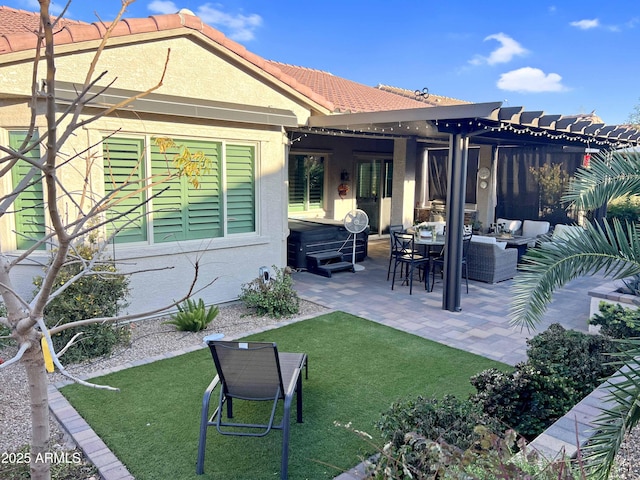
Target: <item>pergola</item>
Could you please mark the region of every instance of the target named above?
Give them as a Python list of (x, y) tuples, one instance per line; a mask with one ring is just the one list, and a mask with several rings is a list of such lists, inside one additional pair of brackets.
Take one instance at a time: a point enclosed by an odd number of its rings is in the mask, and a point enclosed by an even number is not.
[(337, 114), (326, 116), (314, 116), (309, 119), (307, 130), (349, 136), (366, 135), (390, 137), (415, 137), (417, 141), (426, 141), (448, 144), (449, 152), (446, 222), (448, 232), (445, 249), (445, 272), (442, 308), (451, 311), (460, 311), (462, 263), (462, 245), (468, 152), (470, 141), (475, 144), (496, 145), (550, 145), (585, 148), (614, 149), (639, 146), (640, 140), (640, 131), (631, 126), (604, 125), (596, 116), (580, 115), (574, 116), (552, 115), (539, 111), (525, 111), (523, 107), (503, 107), (501, 102), (483, 103), (386, 111)]

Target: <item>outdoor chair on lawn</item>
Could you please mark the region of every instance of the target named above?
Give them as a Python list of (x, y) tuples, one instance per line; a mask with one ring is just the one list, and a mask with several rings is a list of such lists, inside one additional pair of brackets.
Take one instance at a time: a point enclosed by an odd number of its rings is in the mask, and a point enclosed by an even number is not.
[[(307, 355), (302, 353), (279, 353), (275, 343), (251, 342), (207, 341), (216, 367), (217, 374), (207, 389), (203, 398), (196, 473), (203, 474), (207, 427), (216, 426), (217, 431), (224, 435), (247, 436), (259, 437), (267, 435), (271, 429), (283, 430), (281, 472), (281, 479), (286, 479), (288, 474), (288, 461), (290, 418), (290, 407), (295, 393), (297, 398), (297, 422), (302, 424), (302, 369), (305, 368), (305, 377), (308, 378)], [(252, 401), (273, 401), (270, 417), (266, 424), (243, 423), (233, 423), (223, 420), (222, 410), (225, 405), (227, 419), (233, 418), (233, 399)], [(210, 396), (220, 383), (219, 403), (213, 415), (209, 416)], [(283, 417), (281, 423), (274, 425), (274, 420), (278, 403), (281, 398), (284, 402)]]

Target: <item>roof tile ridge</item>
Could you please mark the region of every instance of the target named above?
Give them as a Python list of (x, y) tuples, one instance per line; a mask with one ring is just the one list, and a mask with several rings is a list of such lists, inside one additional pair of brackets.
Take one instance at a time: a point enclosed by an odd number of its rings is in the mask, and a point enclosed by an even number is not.
[[(413, 91), (405, 88), (382, 84), (379, 84), (374, 87), (383, 90), (384, 92), (386, 88), (391, 89), (402, 91), (407, 93), (407, 95), (413, 93)], [(467, 101), (453, 97), (430, 93), (431, 96), (438, 97), (444, 99), (452, 100), (456, 101), (465, 102)]]
[(283, 65), (281, 66), (296, 68), (305, 70), (315, 72), (326, 74), (332, 76), (336, 76), (330, 72), (323, 70), (313, 68), (309, 67), (291, 64), (273, 60), (269, 60), (267, 61), (273, 64)]
[(4, 35), (3, 36), (9, 48), (6, 53), (38, 48), (38, 41), (39, 37), (37, 33), (33, 32), (21, 32), (19, 33), (15, 33)]

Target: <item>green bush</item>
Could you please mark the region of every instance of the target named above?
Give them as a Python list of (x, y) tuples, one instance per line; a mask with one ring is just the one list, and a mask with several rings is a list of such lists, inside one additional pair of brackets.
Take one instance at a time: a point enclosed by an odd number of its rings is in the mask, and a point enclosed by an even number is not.
[(298, 313), (300, 301), (296, 291), (293, 288), (293, 282), (290, 274), (283, 269), (279, 269), (275, 266), (272, 266), (275, 276), (272, 275), (269, 280), (265, 281), (261, 276), (246, 284), (242, 285), (240, 299), (250, 308), (255, 309), (259, 315), (267, 315), (271, 317), (278, 318)]
[(394, 449), (400, 448), (404, 445), (406, 433), (412, 432), (433, 440), (441, 439), (447, 443), (462, 449), (469, 448), (478, 437), (473, 433), (476, 426), (483, 425), (493, 431), (500, 431), (504, 428), (497, 420), (484, 413), (478, 405), (466, 400), (461, 400), (454, 396), (447, 395), (440, 399), (434, 397), (428, 398), (420, 396), (414, 399), (394, 403), (387, 412), (383, 413), (377, 424), (385, 441), (390, 442)]
[[(0, 348), (2, 348), (10, 343), (12, 339), (6, 338), (1, 338), (2, 337), (7, 337), (11, 334), (11, 330), (7, 327), (3, 325), (0, 325), (0, 343)], [(0, 317), (3, 317), (7, 314), (5, 305), (2, 303), (0, 303)]]
[(622, 307), (621, 305), (604, 302), (600, 302), (599, 307), (600, 313), (596, 313), (589, 321), (590, 324), (601, 326), (600, 333), (618, 339), (640, 337), (640, 310)]
[(206, 328), (217, 316), (219, 312), (218, 306), (213, 305), (207, 310), (203, 300), (201, 299), (197, 302), (191, 299), (187, 299), (186, 301), (178, 305), (178, 313), (171, 316), (171, 320), (162, 323), (174, 325), (179, 331), (186, 331), (197, 332)]
[(506, 425), (515, 430), (521, 435), (529, 439), (533, 439), (550, 425), (562, 416), (575, 404), (573, 391), (567, 387), (564, 378), (543, 375), (528, 364), (522, 363), (517, 366), (513, 372), (507, 373), (492, 369), (486, 370), (472, 377), (470, 381), (477, 390), (476, 394), (472, 396), (472, 401), (481, 406), (484, 412), (501, 420)]
[(611, 224), (613, 223), (613, 219), (616, 218), (623, 222), (630, 222), (635, 223), (640, 221), (640, 197), (636, 196), (627, 196), (613, 201), (607, 204), (607, 211), (606, 215), (607, 221)]
[(493, 369), (485, 371), (471, 378), (471, 382), (478, 392), (471, 398), (480, 404), (486, 413), (496, 417), (525, 437), (532, 439), (543, 431), (594, 389), (616, 369), (608, 363), (610, 359), (605, 354), (614, 350), (614, 343), (605, 337), (590, 335), (571, 330), (567, 330), (558, 324), (553, 324), (545, 331), (529, 340), (528, 361), (517, 365), (513, 372), (506, 373)]
[(593, 390), (615, 371), (615, 366), (609, 365), (611, 358), (608, 354), (616, 350), (616, 344), (609, 339), (600, 335), (592, 335), (572, 330), (568, 330), (557, 324), (552, 324), (546, 330), (527, 341), (529, 347), (527, 351), (528, 363), (543, 375), (563, 377), (566, 386), (576, 391), (576, 402)]
[[(127, 306), (126, 298), (129, 293), (129, 281), (127, 277), (116, 273), (116, 268), (111, 262), (96, 262), (94, 270), (99, 273), (83, 276), (73, 283), (47, 305), (44, 312), (45, 322), (49, 328), (59, 325), (81, 320), (116, 316), (121, 309)], [(69, 363), (110, 354), (115, 346), (129, 340), (130, 331), (128, 326), (105, 322), (68, 329), (52, 336), (53, 344), (56, 351), (61, 350), (72, 338), (77, 333), (83, 333), (64, 354), (64, 360)], [(83, 265), (76, 259), (70, 258), (61, 269), (54, 284), (59, 287), (82, 271)], [(90, 243), (77, 246), (76, 251), (81, 258), (91, 260), (97, 253), (96, 247)], [(33, 282), (36, 287), (42, 286), (42, 277), (36, 277)]]

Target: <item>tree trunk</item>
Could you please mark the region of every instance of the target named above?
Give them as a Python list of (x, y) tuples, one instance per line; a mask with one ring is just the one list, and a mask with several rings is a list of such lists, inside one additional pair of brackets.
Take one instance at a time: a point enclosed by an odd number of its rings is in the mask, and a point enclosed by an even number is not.
[[(24, 354), (23, 360), (28, 378), (30, 399), (32, 428), (31, 451), (30, 450), (31, 460), (30, 468), (32, 480), (50, 480), (50, 461), (47, 453), (49, 449), (49, 437), (50, 433), (47, 382), (44, 360), (40, 343), (38, 342)], [(33, 329), (33, 337), (39, 337), (38, 333)]]

